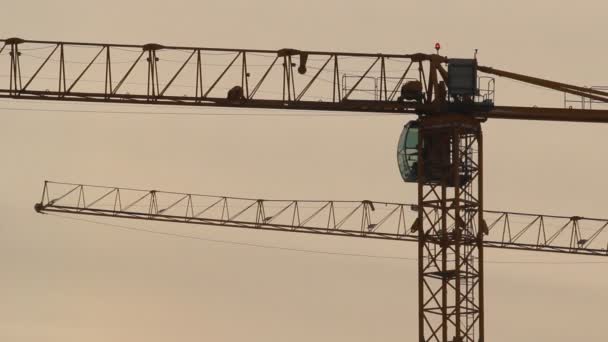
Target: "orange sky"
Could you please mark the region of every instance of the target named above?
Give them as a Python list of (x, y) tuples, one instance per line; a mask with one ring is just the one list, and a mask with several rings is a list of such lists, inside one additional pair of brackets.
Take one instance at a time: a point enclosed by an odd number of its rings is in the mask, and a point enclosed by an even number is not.
[[(0, 339), (8, 341), (202, 341), (404, 341), (417, 339), (417, 274), (415, 261), (320, 255), (230, 245), (129, 232), (105, 226), (35, 214), (32, 207), (39, 198), (44, 179), (201, 193), (270, 198), (370, 199), (413, 203), (416, 187), (401, 182), (395, 159), (396, 143), (403, 124), (414, 117), (220, 117), (102, 114), (114, 110), (219, 113), (228, 110), (55, 103), (0, 100), (0, 190)], [(229, 1), (21, 1), (2, 4), (2, 37), (124, 43), (160, 43), (214, 47), (279, 48), (377, 52), (432, 52), (435, 41), (442, 42), (442, 53), (452, 57), (470, 57), (477, 47), (480, 64), (581, 85), (608, 85), (608, 75), (602, 63), (608, 52), (604, 39), (606, 2), (581, 0), (565, 7), (554, 1), (463, 1), (448, 5), (435, 1)], [(603, 147), (608, 145), (607, 125), (495, 121), (484, 124), (486, 208), (608, 218), (605, 202), (608, 166)], [(525, 264), (492, 262), (596, 262), (604, 259), (488, 250), (486, 278), (487, 340), (493, 342), (550, 340), (556, 342), (606, 340), (604, 322), (608, 283), (605, 264)], [(416, 257), (415, 244), (205, 228), (131, 221), (123, 224), (216, 239), (337, 252)], [(563, 96), (498, 79), (496, 102), (502, 105), (563, 105)], [(42, 111), (38, 109), (71, 110), (66, 113)]]

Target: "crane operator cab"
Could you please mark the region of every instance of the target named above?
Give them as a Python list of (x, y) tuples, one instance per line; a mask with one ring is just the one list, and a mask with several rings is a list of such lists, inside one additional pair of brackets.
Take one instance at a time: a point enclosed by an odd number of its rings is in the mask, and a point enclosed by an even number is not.
[(397, 157), (399, 169), (402, 177), (405, 182), (418, 182), (419, 178), (418, 169), (419, 158), (418, 149), (419, 141), (422, 141), (422, 157), (424, 160), (424, 181), (440, 183), (445, 175), (446, 167), (451, 167), (451, 160), (450, 145), (449, 141), (445, 141), (446, 136), (439, 131), (435, 132), (427, 132), (420, 140), (420, 124), (418, 120), (414, 120), (405, 125), (398, 142)]
[[(448, 186), (454, 186), (455, 180), (450, 176), (454, 167), (453, 160), (450, 135), (446, 135), (442, 130), (432, 130), (428, 131), (420, 138), (421, 131), (419, 120), (414, 120), (405, 125), (399, 139), (397, 151), (397, 159), (400, 172), (402, 177), (405, 182), (418, 182), (420, 177), (418, 165), (419, 163), (419, 155), (418, 146), (420, 141), (422, 145), (421, 157), (424, 159), (424, 181), (432, 183), (443, 183)], [(470, 179), (470, 170), (465, 166), (461, 166), (458, 173), (459, 181), (462, 184)]]
[(402, 177), (405, 182), (417, 182), (418, 162), (418, 146), (419, 122), (417, 120), (406, 123), (399, 139), (397, 151), (397, 159), (400, 172)]

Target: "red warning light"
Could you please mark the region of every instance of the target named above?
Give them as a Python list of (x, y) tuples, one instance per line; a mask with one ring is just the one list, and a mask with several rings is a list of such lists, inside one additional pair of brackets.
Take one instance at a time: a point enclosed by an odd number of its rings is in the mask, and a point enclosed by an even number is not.
[(435, 45), (435, 49), (438, 51), (439, 51), (441, 47), (440, 43), (437, 42)]

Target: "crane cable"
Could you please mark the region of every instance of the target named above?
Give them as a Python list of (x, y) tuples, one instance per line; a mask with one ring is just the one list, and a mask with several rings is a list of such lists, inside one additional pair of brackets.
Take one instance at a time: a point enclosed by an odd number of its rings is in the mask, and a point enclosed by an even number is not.
[(0, 107), (0, 110), (14, 111), (43, 112), (79, 113), (108, 114), (147, 115), (158, 115), (195, 116), (232, 117), (236, 116), (241, 117), (245, 116), (256, 117), (361, 117), (396, 116), (403, 116), (403, 113), (353, 113), (349, 114), (341, 113), (334, 114), (330, 113), (279, 113), (275, 114), (261, 113), (200, 113), (174, 112), (160, 112), (138, 111), (113, 111), (91, 110), (56, 109), (40, 108), (22, 108)]

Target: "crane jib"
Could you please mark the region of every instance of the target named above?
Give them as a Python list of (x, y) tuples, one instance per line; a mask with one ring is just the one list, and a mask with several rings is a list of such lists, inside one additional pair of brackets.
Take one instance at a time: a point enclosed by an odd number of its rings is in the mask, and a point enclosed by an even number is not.
[[(245, 228), (402, 241), (418, 241), (418, 235), (412, 228), (416, 215), (417, 205), (398, 203), (363, 201), (268, 200), (247, 198), (216, 196), (78, 184), (45, 182), (41, 202), (36, 204), (36, 211), (42, 213), (49, 212), (194, 224), (239, 228)], [(608, 219), (589, 218), (573, 216), (561, 216), (484, 210), (489, 232), (483, 242), (485, 247), (587, 255), (608, 256)]]
[(478, 72), (508, 78), (603, 103), (608, 102), (608, 93), (601, 90), (552, 81), (478, 65), (476, 59), (452, 59), (436, 54), (360, 53), (286, 49), (240, 49), (175, 46), (160, 44), (117, 44), (30, 40), (11, 38), (0, 40), (0, 69), (8, 71), (7, 76), (0, 80), (0, 98), (40, 100), (225, 107), (291, 110), (336, 111), (429, 115), (436, 113), (465, 113), (484, 119), (541, 120), (583, 122), (608, 122), (608, 110), (494, 106), (494, 82), (491, 77), (478, 76)]
[[(484, 247), (603, 256), (608, 256), (608, 220), (484, 210), (482, 122), (488, 119), (532, 120), (601, 123), (608, 123), (608, 110), (591, 109), (591, 104), (608, 104), (608, 93), (605, 89), (572, 85), (479, 65), (475, 54), (474, 58), (449, 58), (439, 55), (441, 44), (435, 44), (436, 54), (351, 53), (292, 49), (234, 49), (174, 46), (154, 43), (137, 45), (10, 39), (0, 40), (0, 69), (7, 71), (0, 79), (0, 98), (32, 100), (270, 109), (405, 114), (415, 114), (419, 117), (405, 128), (398, 147), (398, 164), (404, 180), (418, 185), (418, 201), (415, 205), (366, 201), (314, 201), (253, 199), (46, 182), (41, 201), (34, 207), (37, 211), (186, 223), (216, 226), (408, 241), (418, 243), (419, 341), (464, 342), (484, 341)], [(582, 108), (560, 108), (495, 105), (495, 77), (505, 78), (579, 98)]]

